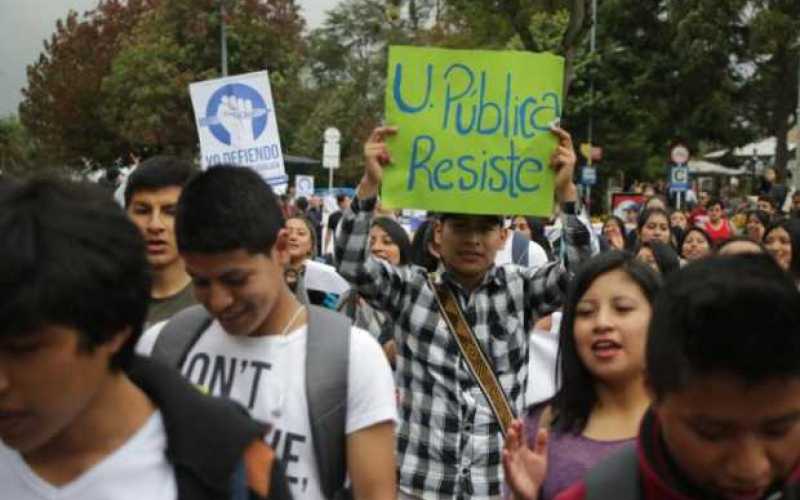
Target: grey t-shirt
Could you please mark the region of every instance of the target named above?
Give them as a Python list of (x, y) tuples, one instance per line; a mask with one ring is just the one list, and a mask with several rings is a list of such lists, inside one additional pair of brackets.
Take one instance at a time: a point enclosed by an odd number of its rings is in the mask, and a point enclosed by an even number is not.
[(145, 329), (155, 324), (168, 319), (178, 312), (197, 303), (194, 297), (193, 290), (193, 286), (190, 281), (189, 284), (177, 293), (169, 297), (156, 299), (151, 297), (148, 313), (146, 320)]

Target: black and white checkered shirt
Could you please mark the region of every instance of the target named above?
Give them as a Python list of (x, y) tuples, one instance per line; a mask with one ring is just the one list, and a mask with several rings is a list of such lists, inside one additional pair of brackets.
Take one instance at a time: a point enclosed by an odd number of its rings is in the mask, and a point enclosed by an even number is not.
[[(368, 238), (375, 203), (374, 199), (355, 200), (343, 216), (336, 244), (339, 272), (376, 308), (387, 312), (394, 326), (397, 349), (396, 381), (400, 392), (400, 421), (398, 432), (399, 487), (405, 493), (427, 499), (497, 498), (501, 496), (502, 471), (501, 458), (503, 438), (490, 406), (470, 374), (457, 345), (440, 314), (434, 295), (427, 282), (425, 269), (413, 266), (398, 268), (370, 256)], [(516, 414), (522, 415), (527, 383), (528, 335), (536, 318), (550, 313), (561, 305), (567, 281), (567, 270), (561, 263), (553, 263), (535, 270), (509, 265), (490, 269), (479, 287), (469, 294), (445, 273), (440, 277), (456, 291), (466, 318), (485, 352), (494, 365), (494, 370)], [(573, 216), (565, 216), (565, 251), (570, 267), (590, 256), (589, 231)]]

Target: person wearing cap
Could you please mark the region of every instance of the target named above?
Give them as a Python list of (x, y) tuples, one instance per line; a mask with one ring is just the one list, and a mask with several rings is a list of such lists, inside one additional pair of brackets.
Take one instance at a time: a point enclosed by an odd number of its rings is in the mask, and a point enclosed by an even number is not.
[[(416, 266), (398, 267), (369, 255), (369, 235), (384, 167), (391, 162), (384, 138), (398, 132), (394, 127), (375, 128), (364, 148), (365, 172), (350, 208), (344, 212), (335, 246), (339, 271), (373, 307), (386, 312), (395, 322), (400, 419), (398, 430), (399, 498), (498, 498), (501, 494), (501, 455), (503, 440), (501, 427), (479, 385), (474, 381), (440, 312), (427, 270)], [(590, 233), (575, 215), (576, 189), (572, 179), (576, 159), (570, 135), (560, 128), (554, 128), (559, 143), (551, 158), (556, 195), (562, 206), (565, 260), (550, 263), (536, 270), (513, 265), (495, 266), (495, 256), (507, 238), (500, 216), (445, 213), (433, 222), (433, 240), (440, 254), (443, 272), (430, 276), (435, 286), (446, 286), (456, 295), (463, 313), (499, 381), (513, 412), (522, 414), (528, 375), (528, 334), (536, 320), (560, 307), (567, 280), (567, 268), (578, 264), (590, 255)]]

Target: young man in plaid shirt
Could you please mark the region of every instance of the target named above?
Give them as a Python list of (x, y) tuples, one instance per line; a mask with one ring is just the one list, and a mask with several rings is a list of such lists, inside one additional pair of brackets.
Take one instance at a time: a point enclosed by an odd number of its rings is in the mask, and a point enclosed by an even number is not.
[[(365, 147), (365, 172), (350, 209), (344, 214), (336, 244), (339, 272), (352, 283), (370, 304), (387, 312), (394, 321), (397, 346), (397, 383), (400, 390), (398, 444), (400, 498), (450, 499), (457, 498), (500, 498), (502, 485), (501, 458), (503, 439), (500, 426), (478, 384), (474, 380), (439, 310), (433, 290), (429, 286), (425, 270), (417, 267), (398, 268), (369, 255), (369, 232), (384, 167), (391, 162), (384, 138), (397, 132), (396, 128), (384, 127), (374, 130)], [(525, 407), (524, 395), (527, 383), (528, 334), (537, 319), (560, 307), (568, 277), (565, 263), (574, 266), (590, 255), (589, 230), (575, 217), (576, 188), (572, 180), (576, 159), (570, 135), (562, 129), (554, 128), (559, 143), (551, 158), (555, 189), (564, 214), (565, 262), (557, 262), (535, 270), (511, 265), (494, 267), (495, 253), (503, 246), (507, 233), (503, 229), (501, 216), (445, 214), (435, 223), (434, 236), (445, 271), (436, 277), (454, 292), (515, 413), (519, 416)]]

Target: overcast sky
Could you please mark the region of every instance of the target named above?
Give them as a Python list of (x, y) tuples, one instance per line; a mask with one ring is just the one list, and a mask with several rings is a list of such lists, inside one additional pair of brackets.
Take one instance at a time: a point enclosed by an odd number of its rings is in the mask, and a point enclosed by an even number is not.
[[(17, 112), (17, 107), (22, 97), (20, 90), (26, 83), (26, 66), (34, 62), (43, 48), (43, 40), (49, 38), (53, 31), (57, 19), (64, 18), (70, 9), (83, 13), (97, 5), (98, 0), (0, 0), (0, 117)], [(297, 0), (310, 28), (319, 26), (324, 18), (325, 12), (337, 4), (339, 0)]]

